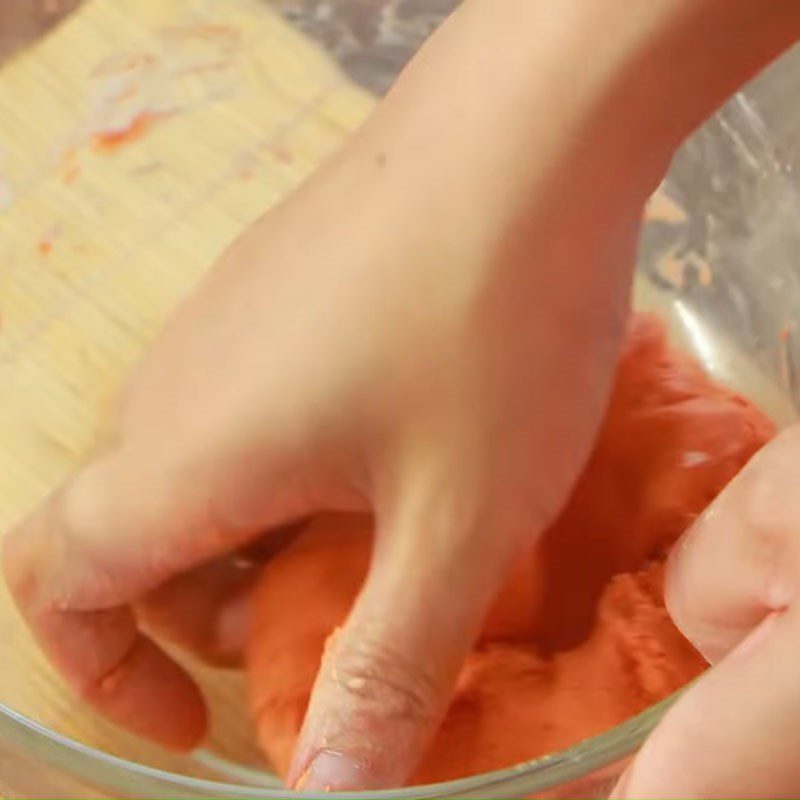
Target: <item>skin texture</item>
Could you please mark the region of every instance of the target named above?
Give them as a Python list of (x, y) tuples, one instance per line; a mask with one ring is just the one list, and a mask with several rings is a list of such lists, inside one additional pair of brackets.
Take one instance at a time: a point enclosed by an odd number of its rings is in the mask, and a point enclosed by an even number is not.
[(371, 789), (407, 781), (432, 735), (489, 604), (532, 529), (541, 533), (556, 519), (587, 458), (604, 410), (627, 313), (631, 269), (642, 208), (681, 139), (733, 90), (794, 41), (800, 22), (795, 0), (596, 0), (466, 0), (414, 61), (373, 117), (310, 181), (240, 237), (178, 311), (134, 376), (108, 447), (5, 539), (4, 568), (21, 613), (72, 688), (117, 722), (176, 749), (194, 747), (206, 730), (203, 702), (191, 679), (148, 637), (158, 631), (217, 659), (232, 657), (243, 584), (219, 593), (218, 614), (207, 613), (204, 631), (184, 614), (191, 594), (208, 595), (209, 562), (225, 559), (285, 524), (319, 510), (374, 512), (377, 520), (376, 544), (364, 590), (324, 663), (287, 779), (309, 789)]
[[(483, 625), (480, 637), (462, 666), (448, 712), (410, 782), (422, 784), (455, 779), (517, 764), (564, 748), (618, 724), (671, 694), (701, 673), (708, 664), (671, 623), (663, 602), (663, 561), (670, 546), (749, 459), (774, 435), (774, 425), (744, 399), (712, 383), (694, 362), (668, 349), (662, 325), (649, 316), (634, 317), (617, 373), (609, 407), (593, 453), (563, 512), (539, 542), (535, 527), (530, 532), (531, 551), (518, 559)], [(310, 523), (295, 542), (266, 564), (255, 593), (246, 663), (251, 697), (264, 753), (281, 776), (287, 773), (325, 645), (344, 623), (368, 572), (373, 526), (369, 516), (324, 514)]]

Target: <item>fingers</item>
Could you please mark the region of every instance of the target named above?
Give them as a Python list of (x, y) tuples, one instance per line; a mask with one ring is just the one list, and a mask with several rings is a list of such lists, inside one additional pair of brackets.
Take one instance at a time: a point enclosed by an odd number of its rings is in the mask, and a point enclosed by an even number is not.
[(797, 679), (797, 662), (800, 655), (800, 623), (795, 612), (787, 612), (762, 623), (748, 639), (690, 689), (668, 714), (637, 756), (616, 796), (630, 798), (769, 798), (797, 797), (800, 792), (800, 762), (797, 757), (797, 745), (800, 740), (800, 685)]
[(374, 789), (401, 786), (409, 780), (444, 712), (458, 671), (506, 571), (508, 559), (502, 551), (486, 551), (487, 537), (472, 536), (428, 514), (397, 517), (380, 530), (370, 572), (346, 625), (329, 640), (287, 781), (291, 787), (310, 792)]
[(59, 514), (57, 497), (4, 545), (4, 566), (10, 589), (22, 613), (46, 653), (76, 694), (114, 721), (136, 733), (178, 750), (190, 750), (202, 739), (206, 728), (206, 710), (199, 691), (186, 673), (150, 640), (139, 633), (133, 613), (126, 608), (86, 612), (69, 611), (54, 602), (46, 584), (49, 578), (46, 568), (53, 561), (44, 554), (57, 546), (49, 534)]
[(800, 689), (796, 666), (800, 657), (800, 610), (797, 593), (800, 583), (800, 497), (796, 489), (800, 468), (800, 428), (787, 431), (755, 457), (689, 533), (673, 554), (668, 585), (668, 604), (678, 626), (716, 665), (680, 699), (645, 745), (615, 793), (619, 797), (794, 797), (800, 793), (800, 762), (796, 759), (800, 736)]
[(162, 641), (169, 641), (205, 661), (220, 667), (239, 667), (248, 636), (250, 611), (250, 594), (256, 580), (263, 570), (264, 562), (290, 542), (299, 530), (299, 526), (289, 526), (271, 533), (253, 546), (205, 565), (172, 579), (148, 594), (144, 599), (135, 604), (138, 622)]
[[(198, 690), (187, 674), (138, 629), (130, 604), (155, 586), (209, 558), (227, 552), (255, 537), (257, 528), (228, 526), (213, 509), (214, 487), (201, 475), (192, 480), (167, 468), (167, 464), (147, 466), (146, 461), (120, 454), (93, 463), (5, 539), (3, 566), (15, 600), (42, 647), (74, 691), (120, 725), (174, 748), (185, 749), (194, 746), (205, 733), (205, 709)], [(186, 604), (200, 595), (179, 583), (162, 606), (163, 616), (153, 622), (195, 649), (226, 647), (211, 641), (209, 633), (199, 621), (188, 631), (178, 633), (177, 620), (192, 617)], [(232, 577), (215, 585), (219, 594), (234, 587)], [(264, 517), (265, 527), (277, 520)], [(208, 617), (213, 625), (224, 618)]]
[(238, 666), (247, 639), (250, 592), (260, 571), (262, 564), (237, 555), (220, 559), (169, 581), (152, 592), (143, 600), (136, 603), (136, 614), (139, 624), (162, 640), (170, 642), (206, 661), (220, 667)]
[[(39, 567), (48, 573), (48, 589), (53, 601), (73, 610), (92, 610), (120, 605), (135, 599), (176, 575), (249, 543), (263, 530), (284, 521), (282, 514), (290, 511), (284, 506), (274, 506), (246, 525), (237, 525), (227, 511), (228, 504), (219, 477), (228, 465), (221, 457), (213, 470), (198, 462), (189, 467), (171, 462), (171, 457), (141, 451), (123, 450), (92, 463), (66, 484), (47, 508), (28, 523), (46, 527), (46, 542), (39, 556), (47, 561)], [(9, 534), (12, 538), (27, 535), (23, 527)]]
[[(235, 521), (236, 501), (231, 499), (232, 492), (220, 487), (224, 479), (235, 485), (236, 467), (220, 457), (212, 473), (205, 474), (201, 463), (192, 471), (141, 453), (122, 451), (94, 462), (73, 478), (54, 498), (8, 536), (10, 542), (30, 536), (29, 529), (35, 529), (38, 548), (33, 556), (38, 572), (47, 578), (39, 587), (53, 606), (76, 611), (89, 611), (120, 606), (140, 598), (167, 580), (253, 542), (265, 530), (272, 530), (305, 511), (302, 498), (268, 502), (277, 493), (268, 482), (260, 486), (260, 493), (268, 498), (246, 523)], [(12, 546), (8, 560), (10, 571), (15, 571), (15, 550)]]

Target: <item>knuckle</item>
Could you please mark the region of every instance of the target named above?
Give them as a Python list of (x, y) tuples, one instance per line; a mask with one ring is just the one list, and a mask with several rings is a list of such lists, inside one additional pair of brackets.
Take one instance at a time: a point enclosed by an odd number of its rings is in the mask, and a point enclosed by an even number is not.
[(417, 724), (427, 724), (436, 716), (438, 709), (438, 694), (435, 682), (422, 666), (392, 647), (360, 632), (333, 654), (330, 674), (337, 691), (344, 694), (360, 713), (390, 721)]
[(30, 556), (26, 553), (25, 540), (21, 530), (13, 530), (2, 541), (2, 568), (7, 585), (12, 595), (19, 601), (31, 594), (34, 589), (36, 578), (36, 571)]
[(739, 480), (732, 483), (728, 490), (739, 505), (740, 519), (746, 526), (749, 534), (755, 544), (772, 550), (777, 544), (782, 544), (788, 529), (794, 528), (800, 516), (800, 503), (795, 498), (795, 478), (797, 465), (789, 461), (783, 443), (777, 442), (775, 446), (764, 450), (761, 458), (751, 463)]
[(23, 608), (41, 604), (43, 598), (46, 594), (48, 571), (60, 543), (57, 533), (60, 529), (60, 514), (57, 495), (42, 508), (4, 537), (2, 551), (2, 565), (7, 584), (12, 595)]
[(784, 593), (777, 588), (784, 584), (788, 568), (796, 566), (796, 555), (799, 542), (796, 534), (797, 526), (800, 521), (800, 503), (794, 501), (791, 494), (786, 494), (784, 482), (772, 469), (755, 471), (743, 485), (741, 494), (742, 512), (740, 518), (744, 523), (747, 540), (745, 553), (752, 569), (759, 575), (762, 599), (770, 606), (770, 599)]

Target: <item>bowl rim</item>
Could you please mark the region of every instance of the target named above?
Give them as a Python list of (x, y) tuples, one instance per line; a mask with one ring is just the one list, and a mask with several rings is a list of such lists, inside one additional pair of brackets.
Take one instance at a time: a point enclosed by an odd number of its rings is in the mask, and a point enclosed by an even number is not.
[[(23, 753), (60, 770), (71, 778), (103, 791), (135, 792), (136, 798), (162, 798), (167, 797), (262, 798), (270, 800), (288, 800), (302, 795), (287, 789), (269, 789), (262, 786), (231, 783), (194, 777), (149, 766), (106, 753), (61, 734), (0, 703), (0, 738), (20, 747)], [(540, 791), (581, 779), (630, 755), (638, 748), (685, 689), (683, 689), (617, 726), (563, 750), (514, 766), (448, 782), (368, 793), (370, 797), (388, 800), (404, 800), (412, 798), (444, 798), (475, 797), (478, 789), (482, 798), (509, 797), (511, 792)], [(333, 799), (353, 800), (367, 796), (364, 792), (330, 793)]]

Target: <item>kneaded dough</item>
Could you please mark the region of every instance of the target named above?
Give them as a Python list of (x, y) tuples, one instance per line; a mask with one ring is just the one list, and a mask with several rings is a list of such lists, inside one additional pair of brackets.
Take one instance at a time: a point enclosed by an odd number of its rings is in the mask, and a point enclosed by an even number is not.
[[(754, 453), (774, 435), (774, 425), (747, 400), (711, 381), (694, 361), (669, 349), (661, 324), (649, 315), (636, 315), (632, 321), (607, 414), (593, 454), (560, 518), (545, 534), (535, 554), (518, 564), (489, 614), (481, 638), (463, 666), (449, 711), (413, 782), (426, 783), (449, 780), (516, 764), (563, 748), (620, 723), (672, 693), (703, 671), (706, 663), (670, 622), (662, 600), (663, 561), (671, 545)], [(257, 593), (247, 664), (251, 699), (262, 749), (279, 774), (286, 775), (327, 637), (344, 621), (366, 573), (371, 549), (371, 521), (366, 517), (329, 515), (313, 520), (295, 542), (266, 565)]]

